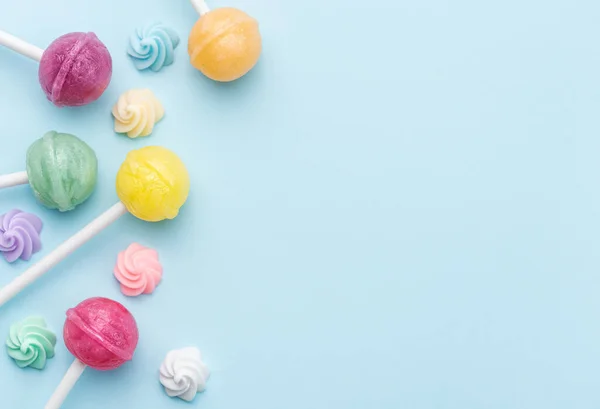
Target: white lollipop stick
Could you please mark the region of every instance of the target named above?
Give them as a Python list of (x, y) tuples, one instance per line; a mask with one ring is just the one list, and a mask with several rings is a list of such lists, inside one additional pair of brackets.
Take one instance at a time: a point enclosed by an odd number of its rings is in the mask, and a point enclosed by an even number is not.
[(191, 0), (192, 5), (195, 9), (201, 16), (209, 12), (210, 10), (205, 1), (203, 0)]
[(41, 61), (44, 50), (38, 47), (24, 41), (4, 31), (0, 30), (0, 44), (16, 52), (34, 60), (38, 62)]
[(45, 409), (59, 409), (87, 366), (76, 358), (65, 374), (62, 380), (45, 406)]
[(13, 173), (12, 174), (0, 175), (0, 189), (19, 185), (28, 184), (28, 175), (26, 171), (21, 172)]
[(123, 215), (127, 213), (126, 207), (120, 202), (118, 202), (70, 238), (64, 242), (38, 262), (17, 277), (4, 287), (0, 288), (0, 306), (6, 303), (64, 259), (69, 255)]

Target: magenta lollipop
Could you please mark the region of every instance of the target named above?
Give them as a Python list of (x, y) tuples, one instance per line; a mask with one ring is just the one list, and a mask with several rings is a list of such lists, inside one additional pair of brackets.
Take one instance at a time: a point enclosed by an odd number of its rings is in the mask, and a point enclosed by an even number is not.
[(132, 359), (139, 337), (136, 321), (129, 311), (121, 303), (105, 298), (98, 297), (85, 300), (75, 307), (68, 310), (63, 332), (64, 341), (67, 348), (76, 358), (45, 407), (45, 409), (59, 409), (69, 393), (87, 366), (97, 370), (103, 371), (115, 369)]
[(98, 99), (109, 85), (112, 74), (112, 61), (109, 51), (94, 33), (88, 33), (78, 32), (66, 34), (56, 39), (45, 51), (18, 38), (0, 30), (0, 44), (9, 48), (40, 63), (38, 75), (40, 84), (48, 99), (56, 106), (79, 106), (88, 104)]

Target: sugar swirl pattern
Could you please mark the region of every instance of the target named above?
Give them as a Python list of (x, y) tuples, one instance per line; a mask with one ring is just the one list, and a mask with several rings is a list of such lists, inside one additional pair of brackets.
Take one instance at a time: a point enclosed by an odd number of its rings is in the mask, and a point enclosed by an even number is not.
[(56, 335), (48, 329), (46, 323), (42, 317), (29, 317), (21, 322), (13, 324), (10, 328), (9, 335), (6, 344), (8, 354), (20, 368), (29, 367), (40, 370), (45, 367), (47, 359), (53, 358), (55, 354), (55, 348), (57, 340)]
[(170, 351), (165, 358), (160, 369), (160, 381), (169, 397), (176, 397), (189, 402), (193, 400), (198, 392), (204, 391), (206, 387), (206, 383), (210, 375), (208, 368), (202, 361), (200, 351), (197, 348), (191, 347)]
[(152, 23), (136, 30), (130, 37), (127, 53), (132, 59), (135, 66), (138, 70), (142, 70), (149, 69), (155, 72), (159, 71), (165, 66), (171, 65), (174, 61), (174, 50), (179, 45), (180, 39), (176, 32), (172, 29), (160, 23)]
[(41, 242), (40, 235), (43, 224), (40, 218), (33, 214), (24, 212), (18, 209), (14, 209), (0, 216), (0, 252), (8, 262), (12, 263), (18, 259), (29, 260), (34, 253), (38, 252), (41, 248)]
[(153, 292), (162, 278), (163, 270), (158, 258), (158, 253), (154, 250), (133, 242), (125, 251), (119, 253), (117, 263), (114, 269), (114, 274), (120, 285), (123, 294), (129, 296), (138, 296), (142, 294), (149, 294)]
[(115, 119), (114, 124), (115, 133), (126, 133), (128, 137), (133, 138), (142, 137), (150, 135), (153, 131), (155, 124), (161, 120), (164, 116), (165, 112), (160, 102), (151, 90), (147, 89), (132, 89), (122, 94), (113, 108), (112, 113)]

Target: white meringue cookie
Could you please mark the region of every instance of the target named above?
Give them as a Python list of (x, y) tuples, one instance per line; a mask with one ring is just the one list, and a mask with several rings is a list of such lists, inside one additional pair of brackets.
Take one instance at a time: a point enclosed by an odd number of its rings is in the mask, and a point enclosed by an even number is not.
[(209, 377), (210, 373), (207, 367), (202, 361), (200, 352), (197, 348), (191, 347), (169, 351), (160, 367), (160, 381), (169, 397), (177, 397), (186, 401), (192, 401), (198, 392), (203, 392), (206, 387), (206, 383)]

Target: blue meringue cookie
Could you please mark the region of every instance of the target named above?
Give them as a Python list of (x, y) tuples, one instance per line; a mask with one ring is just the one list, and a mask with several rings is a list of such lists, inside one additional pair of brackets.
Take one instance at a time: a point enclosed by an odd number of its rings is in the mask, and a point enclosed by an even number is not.
[(165, 66), (171, 65), (174, 60), (174, 50), (179, 45), (180, 39), (176, 32), (172, 29), (160, 23), (152, 23), (136, 30), (130, 37), (127, 52), (132, 59), (135, 66), (138, 70), (142, 70), (149, 69), (156, 72), (160, 71)]

